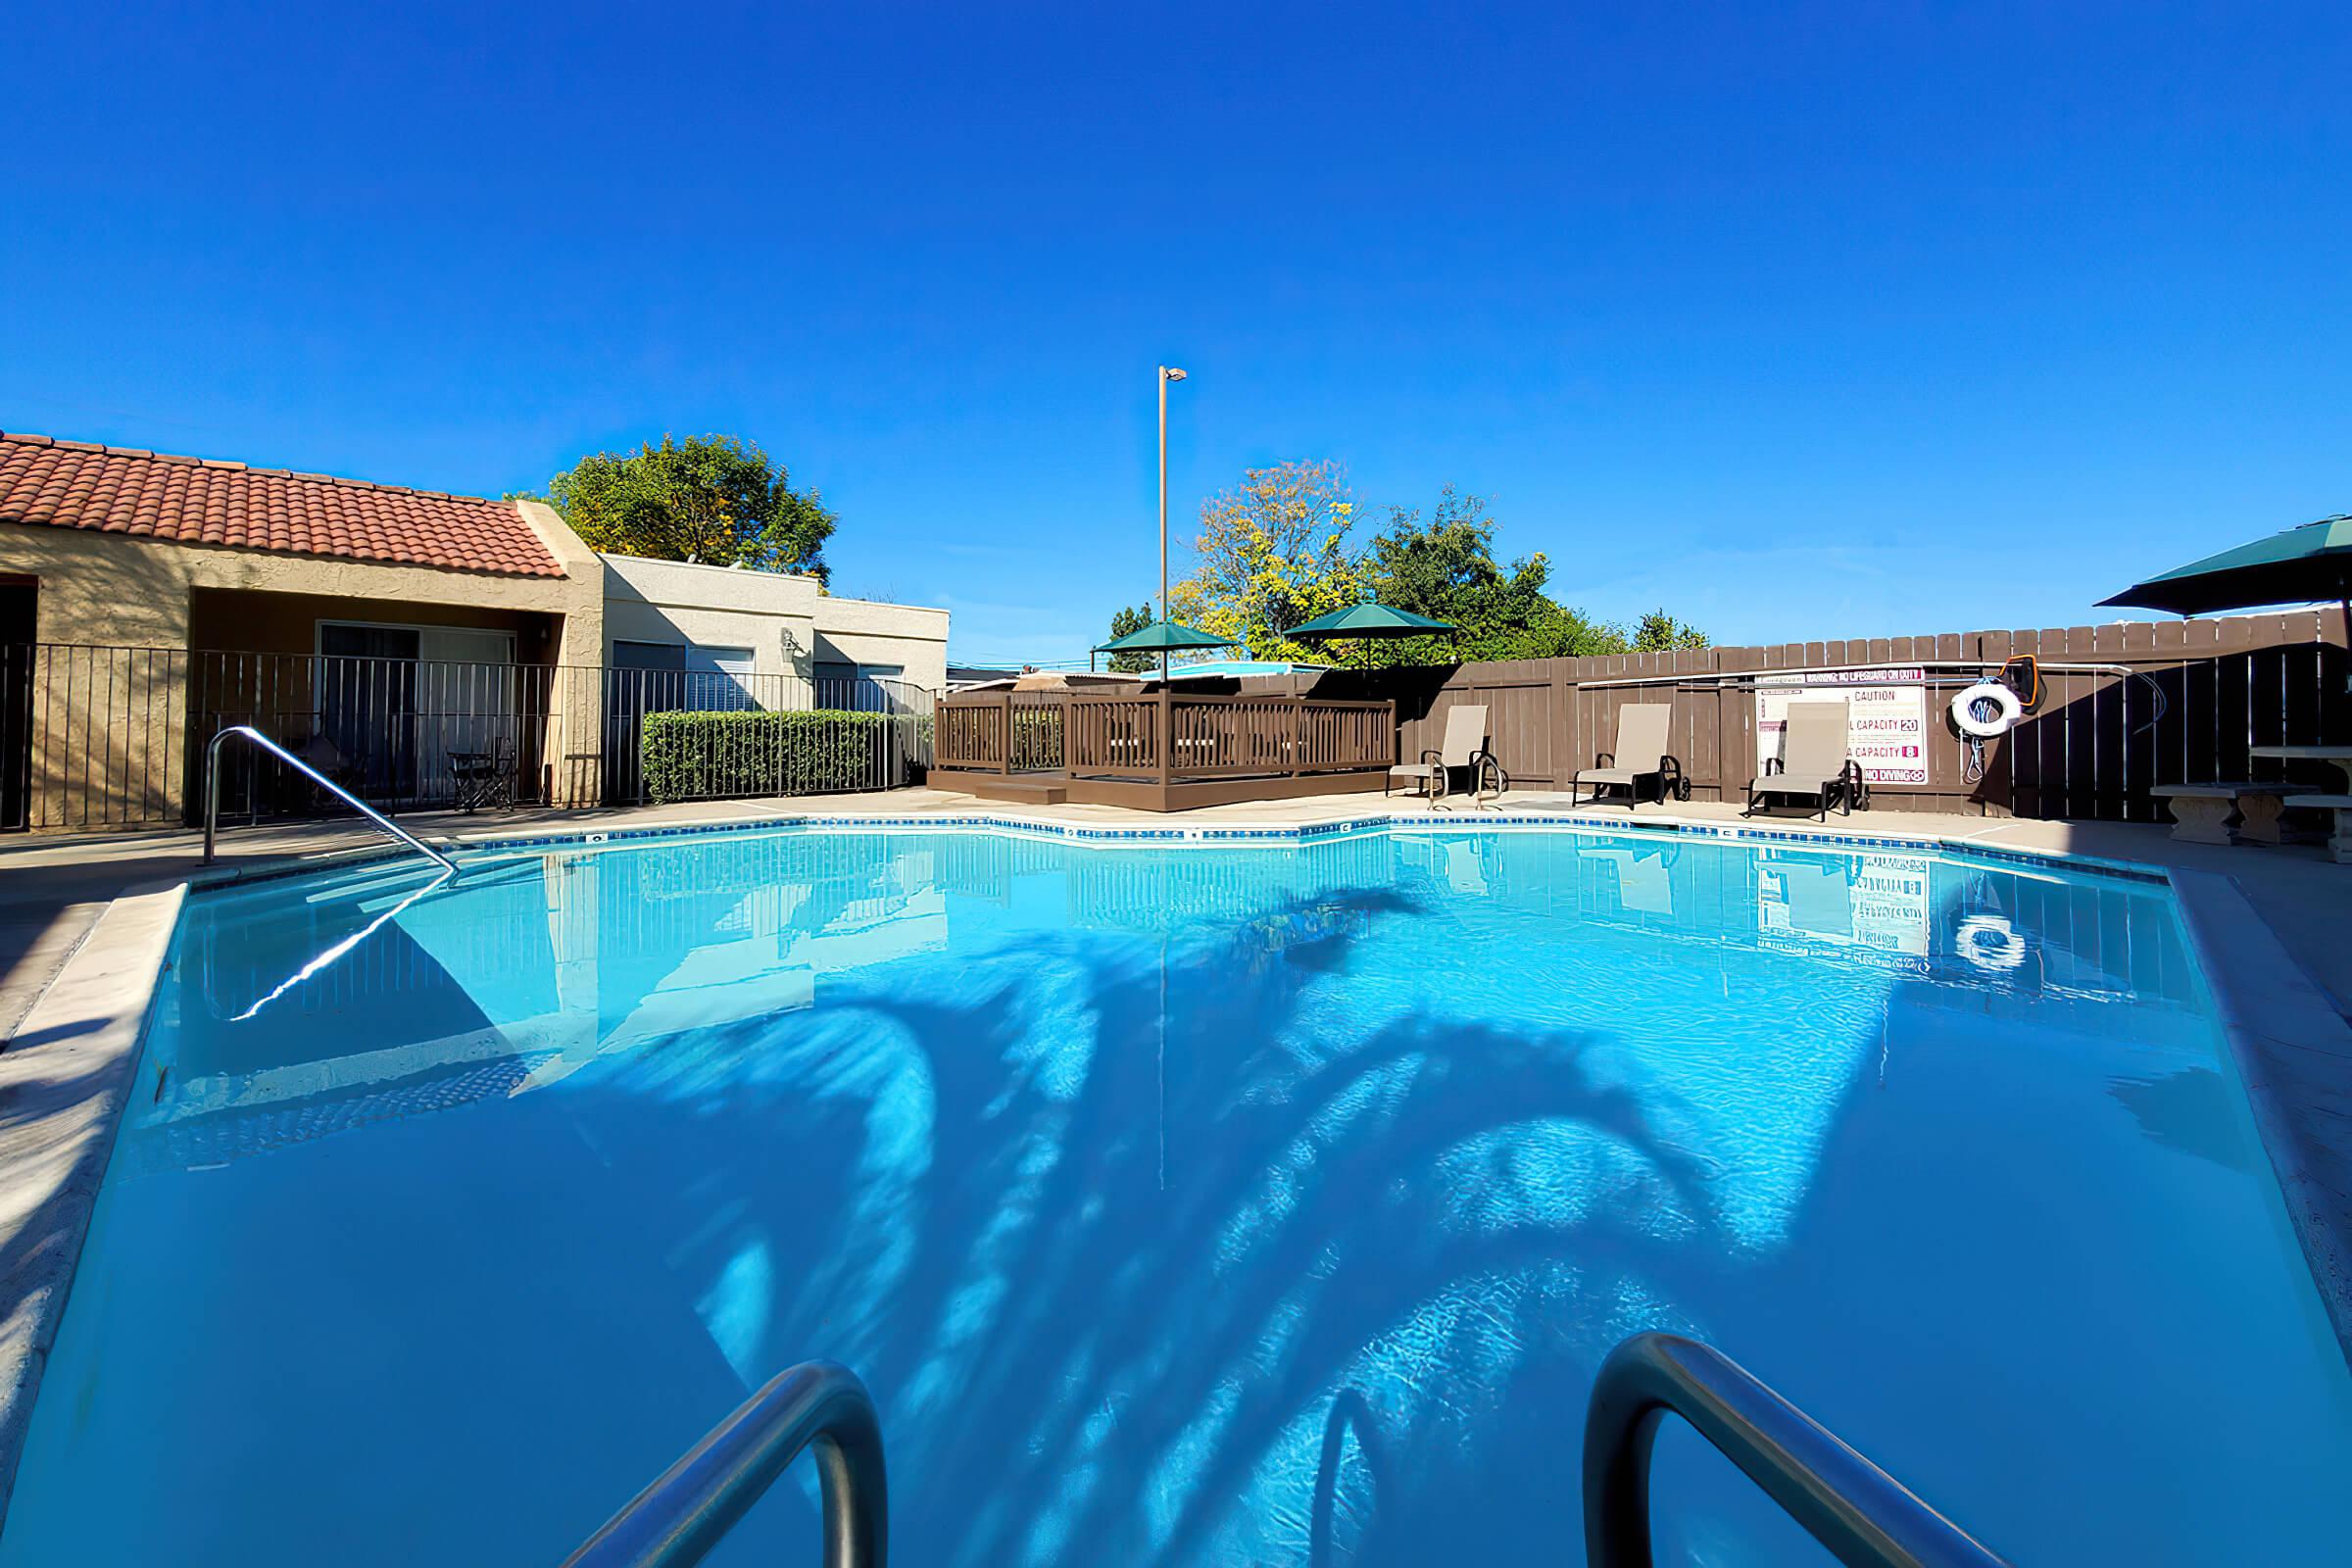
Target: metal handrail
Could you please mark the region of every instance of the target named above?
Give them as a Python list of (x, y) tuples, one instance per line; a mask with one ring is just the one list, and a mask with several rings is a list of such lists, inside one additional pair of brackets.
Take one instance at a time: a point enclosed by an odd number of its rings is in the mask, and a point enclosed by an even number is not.
[(688, 1568), (705, 1557), (807, 1446), (815, 1446), (822, 1487), (825, 1568), (885, 1568), (887, 1502), (882, 1440), (871, 1397), (856, 1375), (836, 1362), (810, 1361), (788, 1369), (763, 1387), (624, 1507), (564, 1562), (564, 1568)]
[(254, 727), (236, 724), (217, 732), (208, 744), (206, 760), (203, 865), (215, 864), (219, 809), (220, 751), (224, 742), (233, 736), (245, 738), (292, 767), (361, 813), (384, 833), (434, 861), (446, 871), (454, 873), (457, 868), (453, 859), (404, 830)]
[(1588, 1559), (1592, 1568), (1648, 1568), (1653, 1563), (1648, 1494), (1651, 1449), (1666, 1411), (1678, 1413), (1848, 1568), (2006, 1568), (1999, 1559), (1886, 1473), (1729, 1358), (1699, 1342), (1664, 1333), (1644, 1333), (1626, 1340), (1607, 1356), (1594, 1383), (1585, 1432), (1583, 1486)]

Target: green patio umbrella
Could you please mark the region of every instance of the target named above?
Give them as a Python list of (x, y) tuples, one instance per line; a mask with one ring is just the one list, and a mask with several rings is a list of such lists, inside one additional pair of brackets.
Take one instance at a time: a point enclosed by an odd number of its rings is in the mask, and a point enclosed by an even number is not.
[(1287, 639), (1303, 642), (1323, 642), (1352, 639), (1395, 639), (1454, 633), (1457, 628), (1451, 624), (1373, 602), (1365, 602), (1313, 619), (1285, 633)]
[(1091, 653), (1153, 653), (1162, 656), (1163, 668), (1166, 655), (1175, 652), (1232, 647), (1232, 638), (1212, 635), (1177, 622), (1162, 620), (1098, 646)]
[(1096, 647), (1096, 653), (1148, 652), (1170, 652), (1223, 648), (1231, 645), (1233, 639), (1208, 634), (1183, 624), (1170, 621), (1160, 621)]
[(1294, 641), (1318, 641), (1359, 638), (1395, 638), (1450, 633), (1456, 629), (1452, 624), (1372, 602), (1367, 602), (1319, 616), (1284, 634)]
[(2186, 614), (2277, 604), (2352, 600), (2352, 515), (2336, 515), (2282, 531), (2168, 571), (2100, 602), (2102, 607), (2136, 607)]

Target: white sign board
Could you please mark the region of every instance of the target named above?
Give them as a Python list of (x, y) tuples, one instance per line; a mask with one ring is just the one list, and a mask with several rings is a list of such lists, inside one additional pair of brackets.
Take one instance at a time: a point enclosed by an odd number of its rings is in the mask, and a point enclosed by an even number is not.
[(1788, 704), (1801, 701), (1844, 701), (1848, 707), (1848, 749), (1870, 784), (1928, 784), (1929, 780), (1927, 711), (1924, 668), (1886, 667), (1862, 670), (1759, 676), (1757, 680), (1757, 768), (1761, 771), (1766, 760), (1779, 758)]
[(1760, 927), (1767, 937), (1784, 936), (1843, 947), (1865, 948), (1900, 957), (1925, 960), (1930, 945), (1932, 858), (1925, 856), (1880, 853), (1863, 854), (1850, 868), (1845, 857), (1777, 855), (1767, 851), (1757, 883)]

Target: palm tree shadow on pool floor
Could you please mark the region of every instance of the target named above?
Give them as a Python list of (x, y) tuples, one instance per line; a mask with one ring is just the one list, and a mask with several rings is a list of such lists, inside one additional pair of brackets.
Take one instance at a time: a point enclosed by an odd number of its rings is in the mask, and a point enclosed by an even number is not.
[[(1574, 1527), (1573, 1463), (1557, 1464), (1561, 1491), (1532, 1499), (1480, 1495), (1480, 1454), (1532, 1440), (1572, 1455), (1584, 1383), (1607, 1347), (1711, 1269), (1718, 1225), (1703, 1164), (1655, 1136), (1639, 1098), (1590, 1075), (1584, 1036), (1508, 1033), (1416, 1012), (1310, 1054), (1298, 1048), (1310, 993), (1345, 979), (1362, 922), (1398, 908), (1394, 893), (1358, 902), (1280, 901), (1219, 941), (1169, 944), (1161, 958), (1031, 933), (1015, 961), (948, 1002), (869, 984), (839, 1004), (814, 1071), (840, 1076), (853, 1041), (913, 1051), (930, 1099), (920, 1144), (870, 1191), (878, 1134), (866, 1103), (809, 1097), (806, 1077), (674, 1078), (659, 1045), (575, 1100), (582, 1121), (684, 1115), (694, 1132), (630, 1140), (647, 1156), (629, 1172), (695, 1241), (671, 1266), (710, 1280), (754, 1242), (791, 1262), (776, 1277), (757, 1359), (769, 1371), (813, 1354), (852, 1360), (882, 1400), (893, 1458), (895, 1537), (911, 1560), (942, 1562), (1308, 1560), (1313, 1516), (1343, 1515), (1356, 1560), (1418, 1558), (1458, 1536), (1466, 1496), (1494, 1512), (1490, 1533), (1532, 1546)], [(696, 1058), (757, 1060), (810, 1020), (754, 1019), (697, 1039)], [(1383, 1457), (1377, 1487), (1359, 1460), (1321, 1481), (1325, 1422), (1341, 1397)]]

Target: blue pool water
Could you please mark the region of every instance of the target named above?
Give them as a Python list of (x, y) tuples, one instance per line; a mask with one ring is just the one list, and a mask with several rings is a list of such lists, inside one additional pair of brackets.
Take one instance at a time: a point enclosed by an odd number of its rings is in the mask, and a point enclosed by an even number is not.
[[(2352, 1391), (2163, 887), (1939, 858), (1553, 831), (1417, 833), (1226, 847), (1096, 847), (994, 833), (791, 831), (559, 850), (471, 866), (454, 888), (387, 869), (193, 899), (39, 1406), (0, 1552), (4, 1564), (553, 1563), (764, 1378), (812, 1355), (857, 1367), (884, 1411), (898, 1561), (913, 1565), (1575, 1562), (1578, 1443), (1592, 1370), (1625, 1334), (1664, 1326), (1713, 1342), (2018, 1562), (2296, 1562), (2337, 1559), (2352, 1527)], [(1670, 1562), (1822, 1561), (1717, 1457), (1670, 1428), (1655, 1490)], [(717, 1561), (813, 1560), (813, 1494), (800, 1475), (773, 1493)]]

